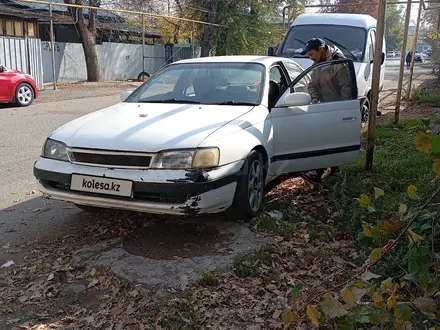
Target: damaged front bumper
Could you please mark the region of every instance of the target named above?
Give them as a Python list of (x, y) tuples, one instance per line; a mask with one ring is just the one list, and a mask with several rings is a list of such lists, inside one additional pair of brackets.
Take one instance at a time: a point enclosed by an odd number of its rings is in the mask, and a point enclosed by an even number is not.
[[(116, 169), (79, 165), (66, 162), (41, 158), (34, 164), (34, 176), (39, 180), (39, 189), (46, 198), (55, 199), (82, 205), (128, 210), (159, 214), (190, 215), (208, 213), (216, 213), (224, 211), (232, 204), (238, 179), (242, 173), (243, 160), (208, 170), (168, 170), (148, 169), (144, 170), (130, 169)], [(131, 197), (113, 196), (87, 192), (70, 190), (72, 174), (83, 175), (99, 178), (109, 178), (119, 180), (127, 180), (133, 182)]]

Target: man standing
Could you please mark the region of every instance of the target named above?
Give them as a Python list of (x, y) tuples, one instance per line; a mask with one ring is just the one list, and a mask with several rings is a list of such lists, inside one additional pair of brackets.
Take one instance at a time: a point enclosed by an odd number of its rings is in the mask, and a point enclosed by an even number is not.
[(412, 58), (412, 50), (411, 50), (407, 53), (406, 57), (407, 69), (410, 69), (410, 66)]
[[(311, 74), (311, 80), (308, 86), (308, 92), (311, 96), (313, 104), (324, 102), (331, 102), (345, 100), (350, 100), (352, 97), (352, 93), (349, 72), (345, 64), (336, 64), (329, 66), (319, 67), (313, 70)], [(307, 43), (301, 55), (308, 55), (310, 59), (317, 63), (336, 60), (345, 58), (344, 54), (335, 46), (326, 45), (323, 39), (317, 38), (312, 38)], [(320, 183), (324, 174), (327, 169), (323, 168), (302, 174), (303, 179), (312, 183)], [(329, 176), (339, 171), (339, 167), (331, 167)]]

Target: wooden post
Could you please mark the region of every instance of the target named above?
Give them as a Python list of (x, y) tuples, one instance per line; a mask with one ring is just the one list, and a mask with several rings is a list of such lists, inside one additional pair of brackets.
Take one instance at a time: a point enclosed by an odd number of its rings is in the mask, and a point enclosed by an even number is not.
[(372, 90), (371, 97), (372, 101), (370, 109), (368, 128), (366, 155), (366, 162), (365, 166), (367, 171), (371, 170), (373, 166), (373, 161), (375, 142), (376, 119), (378, 107), (379, 95), (380, 77), (382, 62), (383, 44), (385, 23), (385, 15), (387, 0), (380, 0), (379, 2), (375, 49), (373, 62), (372, 85)]
[(145, 16), (146, 15), (142, 14), (142, 72), (145, 72)]
[(419, 32), (421, 16), (422, 8), (422, 2), (420, 2), (419, 5), (418, 15), (417, 19), (416, 28), (414, 39), (412, 47), (412, 51), (413, 51), (411, 60), (410, 71), (408, 82), (407, 94), (406, 95), (406, 100), (409, 101), (411, 97), (411, 91), (413, 74), (414, 70), (415, 54), (417, 50), (417, 43)]
[(402, 94), (403, 81), (405, 65), (406, 54), (407, 46), (408, 34), (410, 21), (411, 11), (412, 0), (408, 0), (407, 3), (406, 13), (405, 20), (404, 33), (401, 52), (400, 69), (398, 83), (396, 98), (395, 115), (394, 120), (394, 124), (397, 125), (399, 121), (400, 109)]
[(50, 37), (51, 49), (52, 69), (53, 89), (55, 90), (57, 89), (56, 82), (56, 66), (55, 61), (54, 42), (54, 35), (53, 26), (52, 9), (52, 5), (53, 4), (49, 3), (50, 27)]

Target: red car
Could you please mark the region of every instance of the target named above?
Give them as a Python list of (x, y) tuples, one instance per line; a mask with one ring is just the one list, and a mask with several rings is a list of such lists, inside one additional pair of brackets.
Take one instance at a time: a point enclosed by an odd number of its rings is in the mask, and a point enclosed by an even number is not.
[(0, 103), (12, 103), (18, 106), (29, 106), (38, 96), (38, 89), (36, 84), (34, 80), (31, 75), (22, 72), (17, 70), (10, 69), (0, 65)]

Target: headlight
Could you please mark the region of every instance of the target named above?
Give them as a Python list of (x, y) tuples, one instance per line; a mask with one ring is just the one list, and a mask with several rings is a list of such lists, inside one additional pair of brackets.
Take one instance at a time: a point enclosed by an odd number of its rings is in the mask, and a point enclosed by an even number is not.
[(197, 168), (205, 168), (214, 167), (218, 165), (219, 161), (219, 149), (217, 148), (207, 148), (205, 149), (198, 149), (194, 157), (192, 167)]
[(214, 167), (218, 165), (219, 161), (219, 148), (207, 148), (205, 149), (188, 150), (166, 151), (162, 152), (156, 157), (152, 166), (153, 168), (172, 169), (201, 168), (205, 168)]
[(68, 161), (69, 159), (67, 153), (66, 145), (64, 143), (57, 141), (49, 139), (47, 139), (44, 145), (43, 149), (43, 153), (42, 155), (43, 157), (57, 160)]

